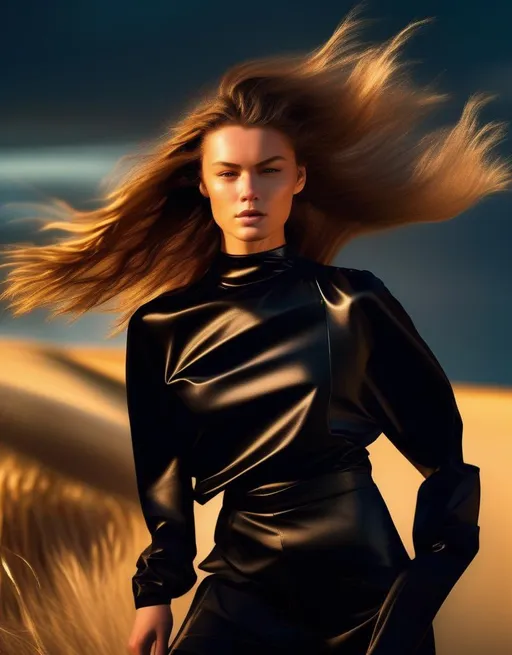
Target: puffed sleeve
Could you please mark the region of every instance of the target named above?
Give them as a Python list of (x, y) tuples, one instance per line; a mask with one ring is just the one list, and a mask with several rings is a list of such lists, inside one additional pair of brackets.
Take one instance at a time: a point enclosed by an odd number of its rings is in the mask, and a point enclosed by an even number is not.
[(193, 423), (182, 401), (165, 381), (163, 347), (160, 351), (140, 308), (131, 316), (127, 330), (126, 355), (126, 394), (137, 487), (143, 516), (152, 540), (136, 561), (136, 572), (132, 579), (135, 608), (160, 604), (169, 604), (173, 598), (183, 595), (193, 587), (197, 579), (193, 563), (196, 553), (192, 482), (185, 457), (187, 437)]
[(414, 558), (393, 585), (382, 607), (367, 655), (408, 655), (416, 652), (448, 594), (479, 551), (480, 468), (463, 461), (462, 443), (463, 425), (450, 382), (436, 358), (416, 329), (410, 316), (381, 280), (371, 272), (365, 270), (366, 283), (361, 302), (370, 346), (363, 388), (363, 402), (381, 430), (397, 448), (425, 477), (418, 490), (413, 527)]

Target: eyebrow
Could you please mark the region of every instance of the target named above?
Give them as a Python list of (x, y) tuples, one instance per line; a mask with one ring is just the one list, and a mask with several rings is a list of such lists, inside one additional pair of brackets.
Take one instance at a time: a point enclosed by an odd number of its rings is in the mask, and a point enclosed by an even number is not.
[[(260, 162), (255, 165), (258, 166), (269, 163), (276, 160), (281, 160), (286, 161), (286, 158), (282, 156), (274, 156)], [(228, 162), (221, 161), (217, 161), (212, 164), (213, 165), (220, 164), (220, 165), (233, 167), (234, 168), (241, 168), (241, 166), (237, 164)]]

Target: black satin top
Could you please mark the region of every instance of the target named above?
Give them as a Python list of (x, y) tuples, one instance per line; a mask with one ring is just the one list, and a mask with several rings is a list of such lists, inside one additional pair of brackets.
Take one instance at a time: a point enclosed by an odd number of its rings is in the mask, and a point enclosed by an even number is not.
[[(448, 378), (404, 309), (380, 279), (369, 271), (321, 264), (298, 255), (290, 245), (286, 245), (250, 255), (232, 255), (221, 251), (207, 273), (195, 284), (163, 294), (140, 307), (131, 317), (127, 333), (126, 372), (127, 400), (140, 504), (153, 541), (139, 558), (133, 588), (136, 607), (164, 603), (187, 592), (197, 580), (193, 565), (196, 552), (193, 500), (203, 504), (228, 487), (249, 495), (263, 494), (332, 469), (371, 468), (367, 447), (383, 432), (412, 463), (437, 472), (424, 481), (415, 518), (415, 547), (430, 548), (461, 522), (468, 528), (461, 540), (476, 540), (479, 501), (478, 468), (462, 462), (462, 422)], [(459, 481), (465, 479), (462, 497)]]

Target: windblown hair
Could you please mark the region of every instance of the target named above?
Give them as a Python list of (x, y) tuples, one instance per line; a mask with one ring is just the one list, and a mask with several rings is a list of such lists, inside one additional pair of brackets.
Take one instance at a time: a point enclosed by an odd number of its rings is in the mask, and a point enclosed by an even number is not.
[(295, 198), (285, 228), (286, 241), (305, 257), (329, 264), (341, 247), (356, 236), (414, 223), (442, 221), (456, 216), (489, 195), (510, 188), (512, 177), (510, 163), (489, 153), (504, 137), (504, 122), (493, 122), (477, 126), (477, 113), (493, 97), (475, 93), (465, 104), (460, 118), (454, 126), (420, 130), (423, 119), (449, 96), (413, 85), (399, 56), (401, 48), (416, 28), (430, 19), (411, 23), (387, 43), (363, 46), (356, 37), (362, 21), (352, 9), (325, 44), (309, 53), (267, 57), (240, 63), (224, 73), (217, 87), (207, 90), (148, 150), (125, 156), (119, 162), (136, 161), (114, 186), (105, 190), (105, 202), (99, 209), (79, 212), (62, 201), (55, 201), (51, 209), (60, 220), (48, 223), (43, 229), (60, 229), (77, 235), (47, 246), (13, 245), (7, 248), (13, 269), (7, 277), (7, 288), (0, 298), (13, 298), (14, 317), (43, 304), (55, 306), (52, 317), (67, 312), (79, 315), (119, 297), (118, 306), (100, 311), (125, 311), (110, 337), (122, 330), (137, 307), (162, 293), (195, 282), (206, 272), (220, 247), (222, 233), (213, 218), (209, 199), (201, 195), (198, 186), (204, 136), (225, 125), (266, 126), (278, 129), (292, 141), (298, 164), (307, 166), (307, 185)]

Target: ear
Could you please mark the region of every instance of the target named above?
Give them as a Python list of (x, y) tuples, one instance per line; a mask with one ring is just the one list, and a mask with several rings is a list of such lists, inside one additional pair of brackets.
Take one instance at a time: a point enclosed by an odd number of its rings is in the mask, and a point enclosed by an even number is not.
[(297, 181), (295, 187), (294, 194), (300, 193), (303, 189), (305, 185), (306, 181), (306, 166), (297, 166)]
[(205, 197), (209, 197), (208, 191), (207, 190), (202, 180), (201, 179), (199, 186), (199, 190), (201, 194)]

